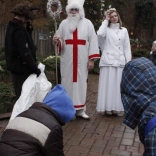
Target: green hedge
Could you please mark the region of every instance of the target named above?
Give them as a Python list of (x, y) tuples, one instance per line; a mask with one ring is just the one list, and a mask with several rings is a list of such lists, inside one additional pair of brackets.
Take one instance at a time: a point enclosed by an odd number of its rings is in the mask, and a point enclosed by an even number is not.
[(5, 58), (4, 55), (4, 48), (2, 48), (4, 47), (0, 48), (0, 114), (2, 113), (11, 112), (14, 104), (15, 102), (15, 97), (14, 90), (12, 84), (11, 76), (10, 72), (6, 69), (6, 61), (3, 59)]
[[(45, 73), (47, 77), (47, 78), (52, 84), (54, 87), (56, 84), (56, 65), (57, 67), (57, 73), (58, 83), (61, 83), (60, 68), (60, 56), (54, 57), (56, 56), (48, 56), (48, 57), (42, 60), (41, 59), (41, 64), (42, 62), (45, 66)], [(57, 60), (57, 65), (56, 63)]]
[(0, 113), (2, 113), (11, 112), (14, 104), (15, 103), (15, 99), (14, 90), (12, 84), (13, 83), (6, 83), (8, 84), (1, 82), (0, 83)]
[(149, 55), (149, 51), (146, 49), (137, 49), (132, 51), (132, 56), (135, 57), (148, 57)]

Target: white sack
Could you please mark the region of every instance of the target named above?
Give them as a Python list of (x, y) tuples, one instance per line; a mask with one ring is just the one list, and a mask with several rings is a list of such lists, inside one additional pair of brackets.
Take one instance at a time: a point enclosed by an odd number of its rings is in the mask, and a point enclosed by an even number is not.
[(11, 117), (9, 122), (17, 116), (17, 115), (26, 110), (30, 108), (34, 102), (42, 102), (47, 94), (51, 89), (52, 88), (52, 84), (48, 81), (44, 72), (45, 67), (46, 66), (41, 63), (38, 66), (38, 67), (41, 71), (41, 73), (38, 78), (36, 74), (31, 74), (26, 80), (23, 84), (22, 89), (21, 95), (17, 101), (16, 102), (13, 109)]

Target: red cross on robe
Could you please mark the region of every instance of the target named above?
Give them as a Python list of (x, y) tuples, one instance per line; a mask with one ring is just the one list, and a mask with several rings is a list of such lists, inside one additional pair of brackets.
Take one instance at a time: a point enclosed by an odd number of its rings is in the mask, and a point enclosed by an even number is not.
[(77, 28), (73, 33), (73, 41), (72, 39), (66, 40), (65, 39), (66, 44), (72, 44), (73, 46), (73, 82), (77, 82), (78, 67), (78, 45), (85, 45), (86, 44), (86, 40), (84, 40), (78, 39), (78, 33)]

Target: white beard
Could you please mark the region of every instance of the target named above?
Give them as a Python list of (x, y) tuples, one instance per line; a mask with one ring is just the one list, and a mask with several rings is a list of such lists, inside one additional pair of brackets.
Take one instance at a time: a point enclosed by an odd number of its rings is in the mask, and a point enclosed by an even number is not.
[(78, 25), (80, 19), (80, 15), (78, 14), (72, 15), (74, 14), (69, 14), (68, 17), (69, 25), (69, 29), (72, 34), (76, 29)]

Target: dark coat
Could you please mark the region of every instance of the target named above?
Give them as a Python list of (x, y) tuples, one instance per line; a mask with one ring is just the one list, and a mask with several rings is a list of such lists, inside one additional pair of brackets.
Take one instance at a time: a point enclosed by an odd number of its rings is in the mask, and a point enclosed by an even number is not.
[(60, 119), (58, 115), (48, 106), (42, 103), (35, 102), (27, 111), (26, 111), (22, 113), (19, 115), (8, 124), (2, 136), (0, 143), (0, 155), (3, 156), (64, 156), (63, 149), (63, 136), (62, 125), (65, 125), (64, 124)]
[(5, 47), (5, 55), (7, 67), (7, 69), (13, 73), (14, 74), (30, 74), (35, 72), (37, 68), (36, 59), (36, 48), (33, 42), (31, 35), (22, 24), (20, 20), (14, 18), (12, 21), (10, 21), (8, 25), (6, 30)]
[(156, 67), (156, 55), (152, 53), (152, 54), (149, 55), (149, 58), (154, 64)]

